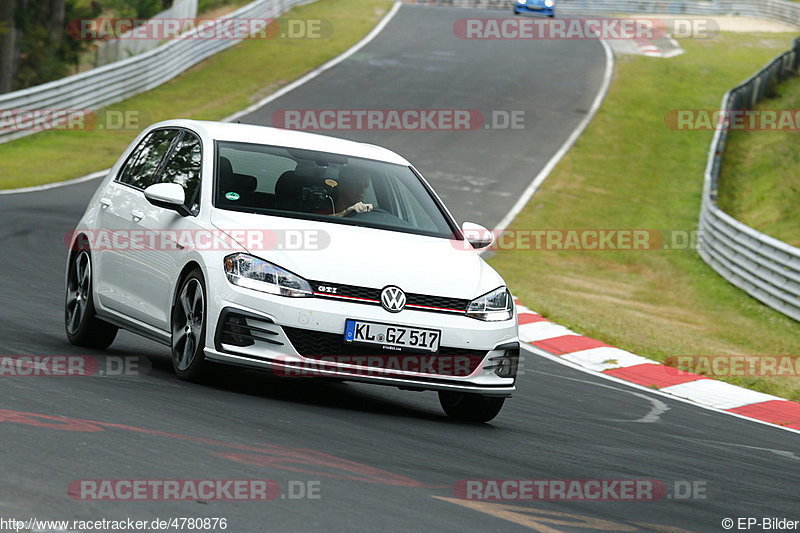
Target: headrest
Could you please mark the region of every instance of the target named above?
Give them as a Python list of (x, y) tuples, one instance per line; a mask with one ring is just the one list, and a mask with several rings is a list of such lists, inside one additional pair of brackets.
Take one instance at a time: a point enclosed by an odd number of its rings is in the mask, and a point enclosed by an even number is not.
[(295, 171), (289, 170), (281, 174), (276, 183), (275, 188), (275, 193), (277, 197), (287, 196), (292, 194), (292, 183), (295, 177)]
[(257, 179), (252, 176), (240, 174), (232, 174), (231, 176), (222, 182), (222, 188), (226, 190), (231, 190), (239, 192), (252, 192), (256, 190), (258, 183)]
[(220, 156), (219, 161), (219, 180), (220, 188), (225, 192), (231, 191), (244, 192), (251, 192), (256, 190), (258, 183), (257, 179), (252, 176), (240, 174), (234, 174), (231, 162), (228, 158)]
[(231, 163), (229, 159), (225, 157), (220, 156), (218, 160), (219, 169), (218, 170), (218, 175), (221, 180), (228, 178), (233, 175), (233, 168)]
[(340, 171), (340, 181), (345, 182), (360, 183), (369, 184), (370, 180), (370, 172), (364, 168), (349, 166)]

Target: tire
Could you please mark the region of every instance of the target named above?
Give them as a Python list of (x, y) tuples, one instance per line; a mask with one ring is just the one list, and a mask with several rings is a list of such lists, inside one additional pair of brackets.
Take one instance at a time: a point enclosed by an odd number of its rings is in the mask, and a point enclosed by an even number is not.
[(88, 250), (80, 250), (70, 258), (68, 270), (65, 300), (65, 328), (68, 341), (72, 344), (77, 346), (100, 349), (105, 349), (112, 345), (119, 328), (97, 318), (93, 301), (93, 288), (91, 255)]
[(174, 371), (179, 378), (189, 381), (196, 381), (202, 378), (208, 365), (205, 359), (204, 350), (207, 319), (207, 308), (205, 283), (202, 272), (198, 269), (194, 269), (184, 278), (177, 292), (171, 315), (172, 333), (172, 359)]
[(441, 406), (448, 416), (457, 420), (482, 423), (489, 422), (497, 416), (504, 404), (505, 398), (501, 397), (492, 397), (475, 394), (444, 391), (438, 393)]

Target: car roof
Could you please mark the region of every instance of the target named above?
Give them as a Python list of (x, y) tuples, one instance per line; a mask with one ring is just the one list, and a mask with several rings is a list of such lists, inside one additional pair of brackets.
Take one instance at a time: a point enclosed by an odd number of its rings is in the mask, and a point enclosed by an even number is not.
[(356, 142), (329, 136), (297, 131), (256, 125), (182, 119), (177, 119), (160, 122), (150, 127), (183, 127), (204, 133), (215, 140), (251, 143), (314, 150), (393, 163), (408, 166), (409, 162), (399, 155), (387, 149), (371, 144)]

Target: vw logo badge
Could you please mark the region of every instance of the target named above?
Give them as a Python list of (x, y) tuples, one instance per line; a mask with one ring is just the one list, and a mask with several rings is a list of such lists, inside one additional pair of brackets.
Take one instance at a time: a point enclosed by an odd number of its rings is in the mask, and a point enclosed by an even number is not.
[(384, 309), (394, 313), (399, 312), (406, 306), (406, 295), (399, 287), (393, 286), (386, 286), (381, 293), (381, 303)]

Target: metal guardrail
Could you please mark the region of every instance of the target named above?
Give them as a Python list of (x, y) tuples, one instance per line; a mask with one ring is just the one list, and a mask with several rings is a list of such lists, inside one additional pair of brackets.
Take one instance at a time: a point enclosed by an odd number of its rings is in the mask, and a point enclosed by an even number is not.
[[(0, 143), (19, 138), (50, 127), (51, 117), (41, 115), (30, 119), (30, 126), (23, 129), (16, 128), (19, 113), (23, 111), (72, 110), (96, 110), (161, 85), (203, 60), (238, 43), (242, 39), (206, 39), (190, 38), (200, 30), (196, 28), (178, 39), (170, 41), (156, 48), (136, 56), (78, 74), (22, 90), (0, 95), (0, 110), (4, 110), (0, 117)], [(308, 2), (305, 0), (256, 0), (223, 18), (275, 18), (295, 5)]]
[[(131, 30), (114, 39), (105, 40), (97, 44), (94, 53), (95, 57), (94, 62), (94, 68), (143, 53), (160, 45), (161, 41), (157, 39), (130, 39)], [(196, 19), (198, 8), (198, 0), (175, 0), (171, 7), (155, 15), (143, 25), (152, 27), (161, 20), (172, 19)], [(141, 26), (137, 30), (142, 31)]]
[[(728, 134), (727, 128), (718, 128), (715, 133), (709, 153), (706, 169), (699, 227), (698, 251), (703, 260), (727, 280), (769, 306), (800, 322), (800, 248), (794, 247), (751, 228), (722, 211), (717, 205), (718, 180)], [(797, 75), (800, 67), (800, 38), (794, 41), (793, 49), (780, 55), (753, 76), (727, 93), (722, 98), (721, 110), (744, 110), (753, 108), (758, 102), (773, 95), (776, 85), (787, 78)]]
[[(698, 252), (702, 259), (727, 280), (769, 306), (800, 322), (800, 248), (794, 247), (751, 228), (722, 211), (717, 205), (717, 183), (728, 132), (721, 128), (715, 131), (706, 168), (699, 226)], [(605, 0), (558, 0), (556, 11), (563, 15), (634, 13), (713, 16), (727, 15), (748, 16), (800, 26), (800, 3), (781, 0), (711, 0), (707, 1)], [(790, 76), (796, 75), (800, 64), (800, 39), (797, 39), (792, 50), (782, 54), (745, 82), (728, 92), (723, 98), (721, 110), (749, 110), (758, 102), (772, 93), (776, 84)], [(512, 0), (405, 0), (412, 3), (510, 9)]]
[[(800, 250), (757, 231), (721, 211), (717, 205), (717, 182), (728, 131), (717, 129), (713, 139), (706, 170), (699, 226), (699, 255), (728, 281), (775, 309), (800, 321)], [(0, 109), (27, 110), (56, 109), (95, 110), (153, 88), (169, 80), (206, 58), (235, 44), (241, 40), (216, 40), (183, 39), (170, 42), (137, 56), (42, 85), (0, 96)], [(559, 0), (559, 11), (591, 14), (625, 12), (663, 14), (740, 15), (764, 18), (795, 24), (800, 23), (800, 4), (781, 0), (712, 0), (704, 2), (635, 0)], [(776, 83), (796, 73), (800, 64), (800, 38), (791, 51), (782, 54), (748, 80), (724, 95), (721, 109), (748, 109), (770, 94)], [(276, 17), (290, 8), (308, 0), (257, 0), (231, 14), (228, 18), (265, 18)], [(509, 7), (509, 0), (437, 0), (416, 2), (412, 3), (481, 7)], [(14, 131), (0, 118), (0, 143), (34, 133), (33, 129)]]
[(681, 14), (694, 15), (713, 15), (720, 16), (724, 15), (745, 16), (768, 19), (796, 25), (800, 24), (800, 4), (785, 0), (720, 0), (696, 1), (611, 0), (560, 0), (557, 7), (563, 12), (585, 13), (589, 14), (600, 13), (644, 13), (677, 15)]
[[(800, 24), (800, 4), (786, 0), (716, 0), (700, 1), (678, 0), (673, 1), (643, 0), (558, 0), (556, 7), (557, 13), (568, 14), (597, 14), (630, 13), (708, 15), (731, 15), (764, 18), (796, 25)], [(404, 0), (409, 3), (487, 8), (510, 9), (513, 0)]]

